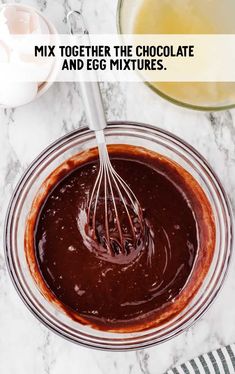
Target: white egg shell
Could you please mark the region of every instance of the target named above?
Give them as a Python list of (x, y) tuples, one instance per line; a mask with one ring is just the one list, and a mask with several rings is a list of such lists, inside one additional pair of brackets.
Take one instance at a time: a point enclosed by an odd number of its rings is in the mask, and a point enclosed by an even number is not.
[(2, 82), (0, 86), (0, 105), (4, 107), (17, 107), (28, 103), (35, 99), (36, 96), (38, 91), (38, 87), (37, 83), (33, 83), (29, 82), (25, 83), (21, 82), (10, 82), (6, 83)]
[(4, 22), (7, 26), (9, 33), (13, 33), (14, 27), (16, 23), (17, 19), (17, 14), (16, 7), (12, 6), (7, 6), (3, 8), (1, 13), (2, 15), (2, 19)]
[(5, 14), (5, 10), (7, 9), (4, 8), (0, 10), (0, 31), (1, 37), (5, 34), (9, 34), (10, 32), (7, 25), (7, 18)]
[[(46, 23), (42, 18), (42, 17), (35, 12), (31, 11), (24, 11), (18, 10), (16, 15), (17, 17), (17, 22), (13, 31), (19, 31), (10, 37), (12, 38), (6, 37), (5, 41), (14, 51), (18, 53), (20, 58), (25, 62), (34, 63), (41, 63), (39, 59), (34, 57), (34, 45), (50, 44), (50, 40), (49, 29)], [(45, 59), (41, 62), (45, 63)]]
[(22, 10), (23, 11), (17, 11), (17, 21), (15, 25), (14, 32), (16, 34), (29, 34), (30, 32), (30, 13)]
[(1, 8), (0, 11), (0, 23), (6, 23), (7, 21), (7, 19), (5, 15), (5, 8)]
[(10, 33), (13, 34), (26, 34), (30, 33), (30, 15), (29, 11), (21, 10), (13, 6), (9, 6), (4, 9), (4, 15), (7, 20), (7, 25)]
[(0, 42), (0, 63), (7, 63), (9, 60), (9, 51), (6, 45), (1, 41)]
[[(33, 44), (48, 44), (52, 43), (50, 27), (44, 19), (37, 12), (23, 6), (16, 6), (12, 5), (6, 6), (0, 10), (0, 32), (1, 36), (0, 47), (0, 64), (2, 62), (0, 74), (3, 78), (0, 87), (0, 106), (9, 107), (17, 107), (28, 103), (34, 100), (38, 93), (39, 87), (47, 78), (53, 69), (54, 63), (52, 60), (40, 58), (34, 59), (34, 49), (29, 41), (33, 34), (35, 39)], [(28, 77), (38, 77), (35, 82)]]
[(7, 24), (8, 23), (5, 23), (0, 20), (0, 31), (1, 39), (3, 35), (9, 35), (9, 30)]

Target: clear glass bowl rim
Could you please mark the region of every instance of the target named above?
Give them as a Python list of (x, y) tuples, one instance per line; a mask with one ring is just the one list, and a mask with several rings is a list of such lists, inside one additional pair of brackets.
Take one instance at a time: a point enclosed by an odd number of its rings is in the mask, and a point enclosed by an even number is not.
[(202, 306), (196, 308), (194, 305), (195, 313), (189, 318), (184, 317), (185, 320), (169, 332), (159, 338), (153, 330), (147, 331), (142, 340), (138, 341), (138, 338), (133, 339), (126, 334), (126, 339), (121, 338), (114, 341), (111, 336), (95, 341), (96, 337), (92, 336), (93, 341), (87, 338), (84, 333), (84, 339), (79, 338), (77, 339), (58, 328), (40, 314), (33, 303), (28, 297), (16, 276), (15, 269), (19, 264), (15, 264), (12, 260), (12, 253), (14, 249), (11, 244), (13, 234), (11, 228), (12, 222), (14, 218), (14, 212), (17, 205), (17, 200), (23, 191), (22, 186), (27, 179), (32, 170), (37, 168), (40, 163), (45, 161), (47, 157), (68, 141), (76, 139), (92, 132), (86, 128), (82, 128), (65, 135), (57, 140), (44, 150), (29, 166), (24, 173), (17, 185), (13, 193), (9, 204), (5, 221), (4, 236), (4, 241), (5, 257), (9, 273), (12, 281), (19, 295), (28, 308), (37, 318), (41, 322), (51, 330), (66, 339), (84, 346), (103, 350), (118, 351), (123, 351), (147, 348), (166, 341), (176, 336), (190, 327), (203, 315), (212, 303), (220, 290), (227, 274), (232, 253), (233, 237), (233, 215), (230, 203), (222, 186), (219, 180), (205, 159), (191, 146), (183, 140), (167, 131), (161, 129), (154, 126), (139, 123), (124, 121), (113, 121), (108, 124), (108, 131), (119, 129), (139, 132), (152, 134), (160, 139), (162, 138), (180, 148), (190, 156), (192, 156), (206, 171), (214, 180), (222, 197), (225, 210), (225, 226), (227, 238), (227, 247), (224, 248), (223, 261), (224, 266), (216, 276), (218, 280), (215, 287), (209, 292)]
[[(56, 27), (50, 21), (42, 12), (35, 7), (32, 6), (27, 4), (20, 3), (16, 3), (10, 2), (12, 3), (8, 3), (0, 4), (0, 10), (1, 10), (7, 7), (12, 7), (28, 11), (30, 11), (39, 15), (45, 22), (48, 26), (51, 33), (54, 34), (58, 34)], [(45, 93), (46, 93), (48, 89), (52, 86), (53, 82), (53, 80), (55, 77), (57, 73), (57, 67), (50, 72), (51, 80), (43, 83), (38, 90), (37, 94), (33, 100), (34, 101), (36, 100)], [(11, 106), (1, 105), (0, 103), (0, 108), (11, 108)], [(20, 107), (28, 104), (30, 103), (25, 103), (27, 104), (20, 105)]]

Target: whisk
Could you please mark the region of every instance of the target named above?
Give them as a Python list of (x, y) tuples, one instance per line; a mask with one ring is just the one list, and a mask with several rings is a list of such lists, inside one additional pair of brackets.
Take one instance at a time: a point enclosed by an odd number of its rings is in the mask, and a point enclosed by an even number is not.
[(93, 233), (99, 241), (103, 248), (106, 248), (110, 255), (126, 254), (128, 255), (132, 250), (137, 248), (140, 244), (143, 227), (143, 220), (141, 207), (135, 195), (127, 184), (114, 169), (111, 163), (106, 145), (103, 131), (97, 131), (96, 135), (99, 151), (100, 165), (99, 170), (90, 198), (88, 206), (88, 222)]
[[(128, 185), (121, 177), (114, 168), (111, 163), (105, 139), (104, 130), (107, 126), (99, 83), (93, 78), (93, 82), (85, 82), (81, 81), (80, 85), (88, 121), (89, 128), (95, 132), (98, 146), (100, 163), (98, 174), (89, 198), (87, 212), (87, 224), (89, 236), (97, 240), (103, 251), (112, 256), (123, 254), (127, 255), (139, 247), (143, 237), (144, 229), (142, 210), (139, 202), (135, 195)], [(71, 34), (88, 34), (82, 15), (76, 11), (70, 11), (67, 17)]]

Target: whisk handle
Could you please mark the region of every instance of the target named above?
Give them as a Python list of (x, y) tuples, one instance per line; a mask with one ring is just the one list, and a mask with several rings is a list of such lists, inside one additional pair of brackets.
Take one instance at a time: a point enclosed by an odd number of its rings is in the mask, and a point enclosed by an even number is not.
[(83, 100), (88, 121), (88, 125), (91, 130), (96, 131), (102, 130), (106, 127), (107, 123), (106, 121), (102, 98), (99, 85), (97, 82), (80, 82), (80, 88), (83, 99)]
[[(90, 81), (84, 81), (81, 78), (80, 84), (80, 88), (85, 108), (85, 111), (87, 115), (88, 123), (89, 128), (94, 131), (98, 131), (102, 130), (106, 127), (107, 123), (104, 110), (102, 97), (99, 84), (96, 76), (94, 71), (92, 74)], [(71, 35), (81, 35), (85, 36), (88, 44), (90, 44), (89, 34), (82, 14), (78, 11), (73, 10), (68, 13), (67, 18)]]

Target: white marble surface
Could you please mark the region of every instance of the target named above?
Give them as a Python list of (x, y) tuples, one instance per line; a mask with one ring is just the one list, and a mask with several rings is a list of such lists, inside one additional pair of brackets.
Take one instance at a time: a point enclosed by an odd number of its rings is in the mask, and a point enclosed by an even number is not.
[[(86, 349), (68, 342), (50, 332), (34, 318), (20, 300), (13, 287), (6, 270), (2, 244), (0, 249), (0, 374), (65, 374), (83, 374), (87, 373), (104, 374), (120, 373), (125, 374), (160, 374), (173, 365), (184, 361), (221, 345), (235, 342), (235, 272), (234, 268), (235, 262), (233, 257), (230, 273), (223, 289), (218, 298), (207, 314), (192, 328), (178, 337), (165, 344), (146, 350), (128, 353), (114, 353), (102, 352)], [(186, 140), (195, 147), (206, 157), (220, 177), (235, 209), (235, 111), (207, 114), (180, 109), (162, 100), (143, 85), (131, 84), (104, 84), (103, 91), (108, 119), (125, 119), (144, 122), (156, 125), (171, 131)], [(75, 84), (56, 84), (42, 97), (32, 104), (13, 110), (0, 110), (0, 239), (2, 243), (3, 225), (7, 205), (14, 187), (23, 171), (36, 155), (53, 140), (85, 123), (85, 118), (79, 92)], [(116, 0), (85, 0), (85, 9), (88, 14), (92, 31), (97, 32), (110, 32), (115, 31)], [(65, 16), (70, 7), (80, 7), (80, 0), (24, 0), (29, 4), (33, 5), (44, 12), (55, 24), (60, 31), (66, 31)]]

